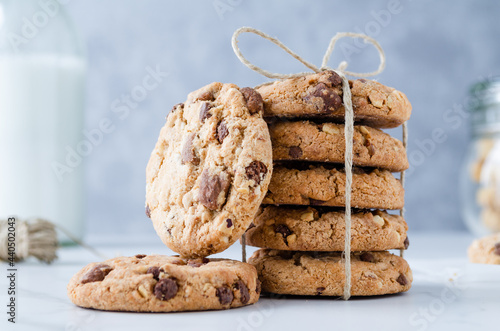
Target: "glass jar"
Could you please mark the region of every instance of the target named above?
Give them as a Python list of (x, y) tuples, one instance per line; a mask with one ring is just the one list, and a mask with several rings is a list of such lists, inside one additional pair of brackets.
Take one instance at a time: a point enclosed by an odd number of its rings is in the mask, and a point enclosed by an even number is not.
[[(72, 23), (64, 8), (67, 1), (49, 0), (0, 0), (0, 154), (2, 159), (0, 163), (0, 219), (15, 215), (21, 219), (44, 218), (60, 226), (78, 238), (83, 236), (84, 202), (82, 158), (76, 149), (83, 139), (83, 114), (84, 80), (86, 65), (83, 48)], [(59, 239), (64, 243), (71, 241), (60, 232)]]
[(461, 176), (461, 192), (462, 210), (465, 223), (469, 230), (478, 237), (495, 232), (500, 232), (500, 76), (474, 84), (470, 90), (470, 110), (472, 140), (469, 146), (464, 167)]

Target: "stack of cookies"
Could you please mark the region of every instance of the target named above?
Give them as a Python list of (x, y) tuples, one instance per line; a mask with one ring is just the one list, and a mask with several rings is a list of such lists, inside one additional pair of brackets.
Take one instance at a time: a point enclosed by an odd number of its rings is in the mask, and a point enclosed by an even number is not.
[[(256, 89), (239, 87), (232, 84), (213, 83), (189, 94), (186, 102), (176, 105), (168, 115), (148, 164), (146, 172), (146, 213), (163, 242), (180, 256), (170, 256), (138, 254), (132, 257), (120, 257), (88, 265), (74, 275), (68, 286), (68, 296), (78, 306), (107, 310), (160, 312), (233, 308), (255, 303), (262, 291), (284, 294), (340, 296), (344, 285), (344, 264), (342, 260), (344, 241), (345, 172), (343, 168), (345, 148), (341, 80), (332, 70), (273, 83)], [(401, 292), (410, 289), (412, 276), (406, 261), (386, 250), (408, 248), (407, 225), (401, 217), (382, 210), (403, 208), (404, 192), (402, 184), (391, 174), (408, 168), (405, 150), (402, 143), (378, 129), (398, 126), (408, 119), (412, 109), (404, 94), (375, 82), (362, 79), (351, 82), (356, 125), (354, 136), (354, 164), (352, 206), (358, 209), (352, 214), (352, 295), (375, 295)], [(246, 232), (248, 244), (265, 248), (257, 251), (247, 263), (224, 259), (210, 259), (206, 256), (224, 251)]]
[[(246, 243), (261, 248), (248, 261), (257, 268), (263, 291), (280, 294), (341, 296), (345, 282), (343, 256), (345, 238), (345, 153), (343, 92), (341, 79), (334, 71), (324, 71), (316, 74), (274, 82), (257, 88), (264, 101), (264, 114), (268, 122), (275, 165), (267, 194), (259, 211), (246, 235)], [(374, 81), (359, 79), (350, 82), (355, 120), (353, 148), (352, 207), (351, 265), (352, 271), (351, 294), (357, 296), (389, 294), (406, 291), (411, 287), (412, 273), (405, 259), (386, 251), (393, 249), (404, 249), (408, 248), (407, 224), (401, 216), (385, 211), (402, 209), (404, 205), (404, 190), (400, 181), (392, 174), (409, 168), (404, 144), (379, 129), (399, 127), (410, 117), (411, 106), (404, 94)]]
[(148, 164), (146, 172), (146, 213), (151, 219), (158, 235), (167, 246), (181, 256), (139, 255), (111, 259), (102, 263), (92, 263), (85, 267), (72, 278), (68, 286), (68, 294), (71, 300), (79, 306), (106, 310), (160, 312), (194, 310), (225, 309), (256, 303), (260, 294), (260, 285), (255, 267), (246, 263), (224, 259), (205, 258), (210, 255), (223, 251), (240, 238), (250, 225), (268, 189), (273, 167), (271, 142), (267, 125), (263, 117), (263, 102), (261, 97), (253, 88), (240, 88), (232, 84), (213, 83), (189, 94), (186, 102), (175, 106), (168, 115)]

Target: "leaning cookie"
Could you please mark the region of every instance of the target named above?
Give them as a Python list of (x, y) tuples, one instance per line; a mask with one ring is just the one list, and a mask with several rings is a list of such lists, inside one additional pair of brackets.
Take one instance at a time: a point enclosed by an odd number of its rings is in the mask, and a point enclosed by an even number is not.
[[(278, 161), (298, 160), (339, 163), (344, 163), (345, 157), (345, 146), (344, 125), (331, 123), (316, 123), (309, 121), (277, 121), (269, 125), (273, 151), (273, 160)], [(355, 126), (353, 141), (353, 164), (358, 166), (382, 168), (395, 172), (406, 170), (409, 166), (405, 149), (402, 142), (377, 129), (364, 126)]]
[(496, 233), (476, 240), (472, 243), (468, 250), (468, 254), (470, 262), (474, 263), (493, 264), (500, 264), (500, 233)]
[[(303, 252), (281, 251), (265, 249), (260, 249), (249, 259), (249, 263), (255, 266), (258, 272), (263, 292), (292, 295), (309, 295), (342, 296), (345, 282), (344, 267), (342, 260), (342, 252)], [(351, 253), (351, 296), (365, 296), (390, 294), (408, 291), (411, 287), (412, 279), (412, 273), (406, 261), (402, 258), (387, 252), (366, 252), (362, 253)]]
[[(345, 243), (345, 215), (343, 211), (332, 211), (331, 208), (295, 207), (291, 208), (287, 207), (267, 206), (261, 208), (246, 234), (246, 243), (252, 246), (283, 250), (306, 251), (343, 251)], [(401, 216), (389, 214), (379, 210), (366, 210), (352, 213), (351, 222), (351, 251), (379, 251), (393, 249), (408, 249), (409, 242), (407, 235), (408, 226)]]
[[(264, 101), (264, 113), (266, 117), (303, 118), (318, 118), (343, 122), (345, 114), (343, 102), (342, 80), (335, 72), (327, 70), (320, 73), (278, 81), (257, 88)], [(377, 128), (391, 128), (399, 126), (409, 119), (412, 107), (404, 93), (370, 80), (358, 79), (349, 82), (351, 88), (353, 109), (356, 122)]]
[[(327, 165), (310, 165), (302, 163), (298, 164), (276, 166), (269, 187), (267, 194), (262, 204), (289, 205), (315, 205), (341, 207), (345, 206), (345, 183), (346, 177), (345, 172), (341, 169), (332, 168)], [(399, 209), (404, 207), (404, 190), (400, 181), (393, 176), (388, 170), (353, 168), (351, 202), (352, 208), (371, 209)]]
[(175, 106), (168, 116), (147, 166), (146, 177), (146, 213), (151, 219), (158, 235), (167, 246), (176, 252), (187, 257), (207, 256), (224, 250), (241, 237), (250, 224), (266, 192), (272, 173), (272, 150), (268, 128), (262, 116), (262, 100), (259, 94), (250, 88), (240, 88), (232, 84), (212, 83), (190, 94), (185, 103)]
[(142, 312), (166, 312), (223, 309), (238, 307), (255, 303), (259, 299), (260, 287), (255, 268), (249, 264), (237, 261), (222, 259), (208, 259), (188, 260), (177, 257), (154, 255), (148, 256), (140, 255), (133, 257), (121, 257), (108, 260), (101, 263), (91, 263), (74, 275), (67, 286), (68, 295), (72, 302), (78, 306), (103, 310)]

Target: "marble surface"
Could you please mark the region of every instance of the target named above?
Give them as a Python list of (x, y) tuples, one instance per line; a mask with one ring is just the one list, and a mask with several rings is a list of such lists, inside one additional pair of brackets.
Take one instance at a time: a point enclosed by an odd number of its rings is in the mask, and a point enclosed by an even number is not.
[[(466, 249), (472, 239), (470, 235), (461, 233), (447, 234), (429, 234), (417, 233), (410, 235), (411, 245), (405, 256), (413, 269), (414, 277), (413, 287), (408, 293), (396, 295), (353, 299), (347, 302), (334, 298), (307, 297), (263, 298), (255, 305), (237, 309), (221, 311), (156, 314), (107, 312), (79, 308), (73, 305), (66, 296), (66, 285), (71, 276), (87, 263), (101, 259), (84, 249), (77, 247), (64, 247), (59, 252), (59, 259), (51, 265), (44, 265), (32, 260), (18, 264), (18, 313), (16, 325), (7, 322), (3, 311), (0, 330), (146, 330), (150, 329), (175, 330), (279, 330), (344, 329), (427, 330), (497, 330), (500, 289), (500, 266), (474, 265), (467, 262)], [(108, 257), (145, 253), (172, 254), (154, 237), (144, 237), (124, 236), (107, 238), (93, 236), (87, 241)], [(236, 244), (218, 256), (240, 259), (240, 245)], [(7, 281), (5, 277), (0, 277), (0, 302), (5, 311)], [(5, 274), (8, 265), (1, 263)]]

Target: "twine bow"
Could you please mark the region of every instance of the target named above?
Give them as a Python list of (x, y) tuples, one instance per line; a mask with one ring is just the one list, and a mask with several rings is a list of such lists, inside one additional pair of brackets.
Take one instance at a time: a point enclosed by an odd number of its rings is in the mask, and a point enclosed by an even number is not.
[[(342, 79), (343, 99), (345, 110), (345, 171), (346, 175), (345, 196), (345, 234), (344, 259), (345, 283), (343, 297), (347, 301), (351, 295), (351, 204), (352, 182), (353, 137), (354, 127), (354, 118), (350, 86), (346, 76), (363, 77), (375, 76), (383, 71), (385, 67), (385, 55), (383, 50), (379, 43), (374, 39), (366, 35), (351, 32), (337, 33), (331, 40), (323, 58), (321, 67), (319, 68), (313, 64), (307, 61), (291, 50), (280, 41), (259, 30), (249, 27), (243, 27), (236, 30), (232, 37), (232, 45), (234, 52), (240, 61), (249, 68), (266, 77), (273, 79), (285, 79), (299, 77), (310, 74), (310, 72), (304, 72), (293, 74), (288, 74), (274, 73), (261, 68), (253, 64), (244, 57), (238, 46), (238, 36), (243, 33), (253, 33), (261, 37), (270, 41), (281, 48), (312, 71), (316, 73), (326, 70), (332, 70), (338, 74)], [(337, 41), (343, 37), (360, 38), (367, 42), (371, 43), (378, 51), (380, 59), (380, 64), (376, 71), (365, 73), (358, 73), (346, 71), (348, 63), (342, 60), (337, 69), (328, 68), (328, 63)], [(243, 256), (245, 260), (245, 241), (243, 237)]]

